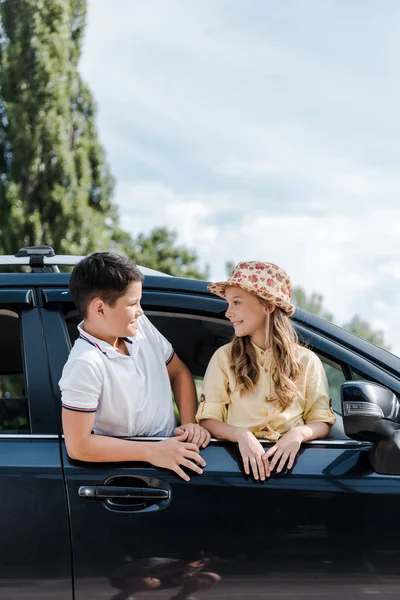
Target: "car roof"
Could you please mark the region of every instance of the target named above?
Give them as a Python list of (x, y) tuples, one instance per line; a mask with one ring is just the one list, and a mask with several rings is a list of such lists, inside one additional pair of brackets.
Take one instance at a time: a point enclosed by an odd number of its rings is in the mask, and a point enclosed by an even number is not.
[[(400, 358), (386, 350), (318, 316), (298, 308), (292, 318), (296, 324), (302, 325), (320, 335), (355, 351), (379, 364), (397, 375), (400, 371)], [(145, 276), (144, 285), (144, 290), (160, 290), (166, 292), (192, 294), (211, 297), (216, 300), (220, 300), (221, 306), (221, 313), (225, 311), (226, 302), (221, 298), (217, 298), (207, 290), (208, 281), (176, 277), (146, 267), (138, 266)], [(0, 272), (0, 288), (33, 286), (34, 287), (67, 287), (71, 273), (49, 272), (26, 272), (10, 273)], [(73, 265), (83, 258), (82, 256), (60, 256), (54, 255), (50, 257), (44, 257), (44, 266), (55, 265)], [(0, 256), (0, 265), (29, 265), (30, 257)]]

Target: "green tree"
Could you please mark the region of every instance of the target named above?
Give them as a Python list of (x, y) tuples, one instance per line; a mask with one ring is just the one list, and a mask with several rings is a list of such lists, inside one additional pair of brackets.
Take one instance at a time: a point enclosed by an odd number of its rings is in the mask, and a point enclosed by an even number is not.
[(390, 346), (386, 342), (384, 332), (381, 330), (374, 330), (367, 321), (363, 320), (359, 315), (355, 315), (349, 322), (344, 324), (343, 327), (348, 330), (369, 341), (385, 349), (390, 350)]
[(87, 253), (99, 248), (107, 249), (115, 243), (119, 235), (117, 211), (111, 200), (113, 183), (97, 134), (95, 123), (95, 107), (89, 90), (80, 77), (78, 70), (86, 13), (86, 0), (0, 0), (0, 251), (13, 254), (20, 246), (47, 243), (61, 253)]
[(197, 265), (198, 259), (197, 254), (193, 251), (183, 246), (176, 245), (177, 233), (166, 228), (155, 228), (148, 237), (140, 233), (134, 241), (125, 236), (124, 248), (124, 252), (139, 264), (154, 269), (159, 270), (172, 276), (200, 279), (207, 279), (209, 275), (207, 266), (202, 272)]
[(317, 315), (329, 321), (333, 322), (333, 315), (323, 307), (323, 295), (313, 292), (308, 296), (302, 287), (297, 286), (292, 289), (292, 301), (295, 306)]
[(228, 278), (230, 277), (236, 265), (235, 264), (233, 261), (226, 261), (225, 266), (226, 273)]

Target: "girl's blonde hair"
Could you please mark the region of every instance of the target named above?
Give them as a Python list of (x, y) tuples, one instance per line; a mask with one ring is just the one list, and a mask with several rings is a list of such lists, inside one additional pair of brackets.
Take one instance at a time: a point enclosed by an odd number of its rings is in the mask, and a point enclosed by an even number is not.
[[(270, 399), (277, 401), (283, 410), (291, 405), (298, 393), (295, 384), (297, 378), (300, 372), (300, 362), (298, 354), (298, 337), (286, 313), (276, 306), (274, 311), (269, 313), (269, 341), (271, 345), (273, 361), (272, 368), (272, 377), (275, 387), (276, 397)], [(253, 391), (260, 378), (260, 370), (257, 360), (256, 353), (249, 336), (239, 337), (235, 336), (232, 343), (231, 354), (232, 363), (231, 368), (234, 374), (240, 394)], [(261, 304), (270, 309), (271, 305), (263, 299), (258, 298)]]

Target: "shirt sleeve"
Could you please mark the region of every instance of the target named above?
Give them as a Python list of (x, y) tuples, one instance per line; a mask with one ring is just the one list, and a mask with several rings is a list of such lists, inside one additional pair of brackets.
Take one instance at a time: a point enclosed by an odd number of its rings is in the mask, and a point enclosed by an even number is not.
[(146, 335), (151, 340), (160, 348), (166, 364), (167, 366), (173, 358), (175, 353), (173, 348), (171, 344), (158, 330), (145, 315), (139, 317), (145, 329)]
[(61, 393), (62, 406), (66, 409), (81, 412), (96, 412), (100, 396), (101, 396), (103, 385), (102, 377), (96, 365), (83, 360), (76, 359), (67, 362), (63, 370), (62, 376), (59, 382)]
[(336, 418), (331, 406), (328, 383), (324, 368), (320, 359), (315, 353), (313, 353), (307, 367), (306, 380), (306, 405), (304, 413), (304, 419), (305, 423), (320, 422), (324, 422), (332, 425), (336, 422)]
[(216, 419), (220, 421), (227, 421), (228, 407), (230, 403), (229, 389), (228, 370), (229, 366), (225, 360), (223, 350), (219, 349), (213, 355), (209, 363), (204, 377), (203, 386), (203, 390), (199, 407), (196, 416), (197, 423), (205, 419)]

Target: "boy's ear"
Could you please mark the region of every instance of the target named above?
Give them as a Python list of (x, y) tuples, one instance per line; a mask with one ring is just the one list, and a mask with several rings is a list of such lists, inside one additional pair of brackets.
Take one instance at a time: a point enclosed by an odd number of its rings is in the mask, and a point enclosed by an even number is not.
[(94, 298), (90, 304), (93, 312), (96, 316), (103, 316), (104, 314), (104, 301), (100, 298)]

